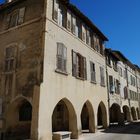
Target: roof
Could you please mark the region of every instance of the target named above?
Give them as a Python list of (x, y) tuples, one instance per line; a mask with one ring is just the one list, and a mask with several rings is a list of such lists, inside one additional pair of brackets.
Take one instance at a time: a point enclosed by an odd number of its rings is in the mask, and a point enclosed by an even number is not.
[(116, 59), (114, 60), (119, 61), (119, 58), (113, 53), (111, 48), (105, 48), (105, 54), (110, 56), (114, 58), (112, 59)]
[(24, 1), (22, 0), (13, 0), (10, 2), (6, 2), (0, 5), (0, 11), (4, 10), (9, 7), (14, 5), (21, 1)]
[(135, 65), (130, 62), (131, 61), (127, 59), (121, 52), (117, 50), (114, 50), (112, 51), (115, 56), (116, 54), (116, 58), (117, 56), (119, 60), (125, 63), (133, 69), (136, 70), (136, 69)]
[[(91, 20), (80, 11), (77, 7), (72, 4), (71, 4), (69, 0), (58, 0), (62, 3), (65, 4), (68, 9), (70, 10), (84, 22), (86, 23), (84, 24), (86, 24), (94, 31), (95, 31), (96, 34), (104, 41), (108, 41), (107, 37), (93, 24)], [(24, 1), (22, 0), (12, 0), (12, 2), (2, 4), (1, 6), (0, 4), (0, 11), (4, 10), (5, 9), (18, 3), (19, 2)]]
[(58, 0), (65, 4), (70, 11), (71, 11), (84, 22), (86, 23), (84, 24), (87, 24), (94, 32), (95, 30), (95, 33), (99, 36), (100, 36), (103, 41), (108, 41), (108, 38), (96, 27), (90, 19), (86, 16), (74, 5), (69, 2), (69, 0)]

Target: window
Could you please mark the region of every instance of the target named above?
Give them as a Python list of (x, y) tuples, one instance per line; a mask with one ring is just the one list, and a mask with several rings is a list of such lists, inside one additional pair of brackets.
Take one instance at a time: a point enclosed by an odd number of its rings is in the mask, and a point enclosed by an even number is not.
[(119, 94), (120, 94), (120, 84), (119, 80), (116, 79), (116, 93)]
[(73, 14), (72, 16), (72, 33), (75, 34), (76, 34), (76, 18)]
[(86, 32), (85, 25), (82, 25), (82, 39), (85, 43), (86, 41)]
[(100, 67), (100, 80), (101, 84), (100, 82), (101, 86), (105, 86), (105, 81), (104, 68), (102, 67)]
[(67, 49), (64, 45), (63, 43), (57, 43), (57, 70), (62, 71), (60, 72), (65, 72), (66, 74), (67, 68), (66, 69), (67, 62)]
[(91, 82), (95, 82), (94, 83), (96, 82), (96, 78), (95, 65), (93, 62), (90, 62), (90, 66), (91, 78)]
[(110, 75), (109, 78), (109, 83), (110, 93), (114, 93), (115, 91), (113, 80), (113, 76)]
[(124, 69), (124, 79), (127, 79), (127, 71), (128, 70)]
[(98, 52), (100, 52), (99, 39), (96, 35), (94, 38), (95, 42), (95, 50)]
[(54, 0), (53, 7), (53, 18), (57, 23), (58, 19), (58, 6), (59, 8), (58, 0)]
[(91, 49), (92, 47), (95, 51), (95, 37), (93, 32), (91, 32)]
[(86, 32), (86, 44), (91, 45), (91, 37), (89, 29), (87, 29)]
[(67, 11), (67, 28), (70, 32), (71, 30), (71, 12), (69, 11)]
[(5, 61), (5, 70), (6, 72), (10, 72), (14, 70), (15, 70), (16, 66), (16, 48), (17, 47), (14, 46), (6, 48)]
[(24, 21), (25, 7), (18, 9), (14, 11), (9, 14), (8, 15), (6, 21), (6, 28), (9, 28), (14, 27), (23, 23)]
[(124, 87), (124, 99), (127, 99), (128, 97), (128, 88), (126, 87)]
[(111, 68), (111, 60), (110, 56), (107, 56), (106, 60), (107, 58), (107, 66), (108, 64)]
[(118, 70), (117, 67), (117, 61), (114, 60), (113, 63), (113, 68), (116, 72)]
[(103, 41), (101, 40), (99, 40), (100, 48), (100, 54), (103, 55), (104, 55), (104, 50)]
[(82, 39), (82, 24), (80, 20), (80, 19), (77, 18), (76, 23), (76, 36), (81, 39)]
[(122, 69), (123, 68), (119, 67), (119, 74), (122, 78), (123, 74)]
[(86, 71), (86, 58), (84, 57), (80, 54), (73, 51), (72, 52), (72, 72), (73, 76), (78, 77), (76, 78), (81, 78), (85, 80), (87, 78)]

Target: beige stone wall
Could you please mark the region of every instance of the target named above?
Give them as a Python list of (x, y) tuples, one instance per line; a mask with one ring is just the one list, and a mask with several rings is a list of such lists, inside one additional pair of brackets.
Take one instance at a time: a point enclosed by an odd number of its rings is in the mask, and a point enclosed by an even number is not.
[[(105, 58), (103, 57), (73, 35), (65, 29), (58, 26), (52, 19), (52, 0), (48, 1), (47, 14), (46, 32), (45, 37), (45, 41), (44, 64), (44, 71), (43, 82), (41, 86), (40, 96), (39, 117), (39, 140), (47, 140), (45, 139), (51, 140), (52, 138), (52, 114), (54, 109), (56, 105), (61, 99), (65, 98), (70, 101), (76, 113), (77, 121), (78, 132), (81, 133), (81, 120), (80, 116), (82, 109), (83, 106), (86, 101), (89, 101), (92, 105), (94, 111), (95, 119), (95, 125), (97, 128), (97, 112), (99, 104), (101, 101), (105, 104), (107, 114), (108, 114), (107, 91), (107, 87), (101, 87), (100, 84), (100, 71), (99, 66), (103, 66), (105, 70)], [(87, 80), (84, 81), (76, 78), (72, 76), (72, 52), (71, 54), (72, 49), (77, 52), (78, 52), (85, 57), (86, 57), (87, 67)], [(67, 70), (68, 74), (67, 76), (62, 74), (57, 73), (55, 72), (56, 68), (57, 41), (58, 42), (62, 42), (67, 48)], [(90, 82), (90, 66), (89, 64), (90, 60), (94, 62), (96, 66), (96, 70), (97, 84), (94, 84)]]

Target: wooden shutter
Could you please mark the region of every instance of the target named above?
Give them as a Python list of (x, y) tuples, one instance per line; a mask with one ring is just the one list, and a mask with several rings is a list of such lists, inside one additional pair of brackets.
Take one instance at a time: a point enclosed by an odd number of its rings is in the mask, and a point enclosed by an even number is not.
[(86, 31), (86, 42), (88, 45), (92, 45), (91, 44), (90, 32), (88, 28)]
[(75, 53), (72, 49), (72, 75), (76, 77), (77, 75), (77, 56), (76, 51)]
[(58, 19), (58, 6), (59, 8), (58, 0), (53, 0), (53, 18), (57, 23)]
[(87, 80), (87, 70), (86, 63), (86, 59), (87, 58), (83, 57), (84, 69), (83, 68), (84, 72), (84, 79)]
[(19, 13), (18, 24), (22, 24), (24, 21), (25, 9), (25, 7), (23, 7), (19, 9)]
[(85, 43), (86, 39), (86, 30), (84, 25), (82, 25), (82, 39)]
[(62, 69), (65, 73), (67, 69), (67, 67), (66, 69), (67, 59), (67, 49), (63, 44), (62, 52), (63, 50), (62, 63)]
[(63, 43), (57, 43), (57, 69), (62, 71), (65, 72), (66, 72), (66, 68), (67, 54), (67, 50)]
[(68, 9), (67, 14), (67, 28), (70, 32), (71, 28), (71, 13)]
[(63, 52), (62, 48), (63, 50), (63, 44), (61, 43), (57, 43), (57, 69), (62, 70), (62, 62)]
[(61, 27), (62, 25), (62, 21), (63, 17), (62, 12), (62, 8), (61, 10), (59, 6), (58, 11), (58, 23)]
[(73, 14), (72, 19), (72, 33), (75, 34), (76, 32), (76, 18)]
[(10, 17), (11, 17), (9, 13), (6, 17), (5, 22), (5, 29), (8, 29), (10, 24)]

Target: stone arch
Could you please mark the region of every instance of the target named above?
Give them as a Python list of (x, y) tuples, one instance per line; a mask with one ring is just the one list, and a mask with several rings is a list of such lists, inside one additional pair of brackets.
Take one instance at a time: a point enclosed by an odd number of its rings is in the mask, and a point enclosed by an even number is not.
[(30, 139), (31, 137), (31, 130), (32, 114), (32, 106), (30, 102), (24, 98), (17, 98), (16, 100), (9, 104), (8, 108), (7, 109), (6, 116), (7, 114), (7, 121), (6, 119), (7, 123), (6, 130), (7, 135), (6, 136), (8, 140), (9, 136), (12, 140), (12, 138), (15, 139)]
[(120, 122), (121, 110), (119, 105), (115, 103), (113, 104), (112, 105), (110, 109), (110, 123), (119, 123)]
[(93, 108), (91, 103), (89, 102), (91, 101), (86, 101), (83, 106), (81, 113), (81, 119), (82, 131), (87, 131), (91, 133), (95, 133), (95, 118)]
[(131, 107), (131, 112), (132, 118), (133, 120), (137, 120), (137, 116), (136, 111), (134, 107)]
[(130, 122), (131, 121), (131, 117), (129, 108), (126, 104), (125, 106), (123, 106), (124, 119), (124, 120)]
[(138, 119), (140, 119), (140, 112), (139, 108), (136, 108), (136, 112), (137, 112)]
[(97, 122), (98, 126), (102, 126), (103, 128), (107, 128), (107, 113), (106, 108), (103, 102), (100, 102), (99, 106), (98, 107), (97, 118)]
[(68, 99), (64, 98), (60, 100), (55, 107), (53, 111), (52, 118), (52, 132), (61, 131), (68, 131), (72, 132), (71, 137), (71, 138), (75, 139), (78, 138), (77, 120), (77, 118), (74, 108), (72, 104)]

